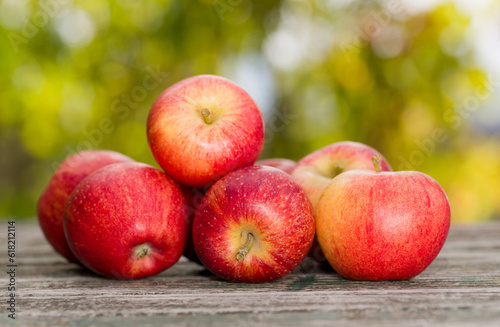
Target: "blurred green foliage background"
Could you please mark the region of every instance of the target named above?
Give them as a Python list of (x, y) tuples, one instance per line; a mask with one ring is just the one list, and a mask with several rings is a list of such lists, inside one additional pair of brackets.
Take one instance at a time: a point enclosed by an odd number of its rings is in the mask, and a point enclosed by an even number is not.
[(442, 184), (450, 199), (454, 223), (496, 219), (500, 213), (500, 40), (493, 27), (500, 25), (498, 2), (485, 0), (475, 3), (473, 11), (466, 1), (424, 1), (424, 5), (405, 0), (369, 1), (335, 0), (326, 1), (186, 0), (121, 0), (111, 1), (89, 0), (5, 0), (0, 3), (0, 82), (0, 217), (34, 217), (38, 197), (61, 161), (74, 152), (89, 149), (109, 149), (121, 152), (137, 160), (156, 165), (147, 144), (145, 126), (151, 104), (166, 87), (188, 76), (208, 73), (226, 76), (243, 86), (256, 100), (266, 119), (266, 144), (261, 158), (286, 157), (296, 160), (325, 145), (342, 140), (362, 141), (380, 150), (397, 170), (418, 170), (429, 174)]

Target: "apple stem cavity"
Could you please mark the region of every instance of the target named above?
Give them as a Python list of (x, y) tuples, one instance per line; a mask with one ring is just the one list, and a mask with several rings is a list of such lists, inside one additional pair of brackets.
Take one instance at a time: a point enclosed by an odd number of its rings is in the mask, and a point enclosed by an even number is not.
[(142, 244), (136, 247), (135, 246), (134, 252), (137, 259), (141, 259), (147, 256), (151, 253), (151, 247), (146, 243), (144, 244)]
[(344, 171), (344, 166), (343, 166), (339, 164), (335, 165), (335, 166), (333, 170), (333, 177), (335, 177), (340, 174)]
[(211, 116), (210, 115), (210, 111), (206, 108), (205, 108), (201, 110), (201, 115), (202, 115), (204, 120), (206, 124), (211, 124), (212, 122)]
[(373, 164), (376, 172), (379, 173), (382, 171), (381, 163), (382, 159), (380, 156), (381, 155), (376, 154), (378, 155), (373, 156), (372, 159)]
[(236, 254), (236, 260), (240, 262), (244, 260), (248, 254), (253, 245), (254, 240), (254, 236), (250, 233), (248, 233), (248, 235), (246, 243), (240, 248)]

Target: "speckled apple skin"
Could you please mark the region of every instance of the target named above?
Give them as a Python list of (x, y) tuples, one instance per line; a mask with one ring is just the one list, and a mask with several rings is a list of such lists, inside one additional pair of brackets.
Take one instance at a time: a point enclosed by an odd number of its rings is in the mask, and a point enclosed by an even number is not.
[(335, 178), (324, 192), (319, 202), (316, 216), (317, 238), (328, 261), (339, 274), (348, 279), (357, 280), (403, 280), (413, 278), (426, 269), (439, 253), (445, 242), (450, 224), (450, 209), (447, 197), (443, 189), (434, 179), (423, 173), (411, 171), (377, 173), (369, 171), (353, 170), (342, 174)]
[[(261, 153), (264, 145), (264, 124), (262, 114), (252, 99), (242, 88), (225, 78), (211, 75), (198, 75), (181, 81), (168, 88), (157, 98), (150, 111), (147, 123), (147, 134), (150, 147), (155, 159), (165, 172), (180, 183), (199, 188), (204, 188), (213, 183), (226, 174), (239, 168), (253, 165)], [(205, 108), (209, 110), (214, 120), (211, 124), (206, 124), (200, 112)]]
[[(244, 282), (268, 282), (283, 277), (299, 265), (306, 255), (312, 243), (315, 231), (313, 210), (311, 204), (302, 188), (286, 173), (275, 168), (263, 166), (253, 166), (240, 169), (225, 176), (209, 189), (196, 214), (193, 225), (193, 239), (196, 252), (205, 267), (218, 276), (231, 281)], [(243, 261), (236, 261), (236, 253), (247, 241), (247, 233), (252, 233), (255, 238), (255, 243)]]
[[(70, 197), (64, 216), (64, 228), (69, 245), (75, 255), (86, 267), (103, 276), (120, 279), (136, 279), (155, 275), (172, 266), (181, 256), (186, 243), (188, 225), (185, 199), (178, 185), (164, 173), (153, 167), (140, 163), (121, 163), (102, 168), (90, 175), (79, 184)], [(134, 255), (134, 248), (147, 242), (152, 249), (150, 255), (140, 258)]]
[(257, 165), (261, 165), (273, 167), (281, 170), (289, 174), (291, 174), (291, 173), (298, 163), (290, 159), (282, 158), (270, 158), (268, 159), (259, 160), (254, 164)]
[(330, 183), (333, 177), (331, 173), (336, 165), (341, 165), (343, 168), (343, 172), (355, 169), (361, 169), (374, 170), (372, 159), (375, 155), (379, 155), (382, 159), (381, 164), (382, 171), (392, 171), (391, 166), (381, 153), (369, 146), (361, 143), (349, 141), (343, 141), (334, 143), (319, 149), (302, 158), (292, 172), (292, 176), (304, 188), (315, 209), (322, 193)]
[(103, 150), (92, 150), (90, 151), (83, 151), (73, 155), (64, 160), (57, 169), (51, 179), (48, 185), (41, 195), (38, 201), (37, 208), (38, 221), (46, 238), (55, 250), (70, 262), (78, 262), (77, 258), (73, 255), (68, 245), (64, 234), (63, 221), (64, 209), (71, 193), (78, 184), (86, 177), (93, 172), (107, 165), (122, 162), (133, 162), (134, 160), (118, 152)]

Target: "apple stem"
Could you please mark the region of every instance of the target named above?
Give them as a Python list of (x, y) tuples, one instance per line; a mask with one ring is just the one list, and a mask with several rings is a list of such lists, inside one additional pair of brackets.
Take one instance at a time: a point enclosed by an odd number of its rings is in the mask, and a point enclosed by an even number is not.
[(203, 108), (205, 109), (202, 109), (201, 113), (206, 124), (211, 124), (212, 122), (212, 120), (210, 116), (210, 112), (207, 108)]
[(138, 259), (139, 259), (143, 258), (151, 253), (151, 249), (149, 245), (145, 243), (138, 246), (134, 249), (135, 254)]
[(382, 159), (380, 155), (376, 154), (376, 155), (372, 157), (372, 161), (376, 172), (378, 173), (382, 171), (381, 162)]
[(236, 260), (239, 261), (239, 262), (244, 260), (252, 247), (254, 239), (254, 236), (250, 233), (248, 233), (248, 237), (246, 243), (240, 248), (236, 254)]

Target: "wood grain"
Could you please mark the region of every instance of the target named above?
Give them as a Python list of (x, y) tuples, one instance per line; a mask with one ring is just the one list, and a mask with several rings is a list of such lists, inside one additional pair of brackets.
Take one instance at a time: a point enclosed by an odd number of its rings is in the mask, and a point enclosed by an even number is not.
[[(242, 284), (227, 282), (214, 277), (200, 266), (182, 259), (175, 266), (161, 274), (144, 280), (130, 281), (111, 280), (97, 276), (77, 265), (67, 263), (53, 251), (44, 238), (36, 222), (23, 223), (17, 224), (17, 305), (16, 320), (8, 319), (6, 310), (2, 310), (0, 325), (37, 326), (164, 326), (322, 326), (326, 325), (365, 326), (500, 326), (500, 222), (466, 226), (453, 226), (445, 246), (438, 257), (428, 269), (412, 280), (388, 282), (355, 282), (346, 280), (334, 273), (321, 270), (315, 265), (306, 262), (293, 273), (278, 281), (264, 284)], [(3, 267), (7, 271), (6, 239), (7, 225), (5, 221), (1, 238)], [(1, 286), (3, 294), (7, 293), (7, 274), (3, 273)]]

